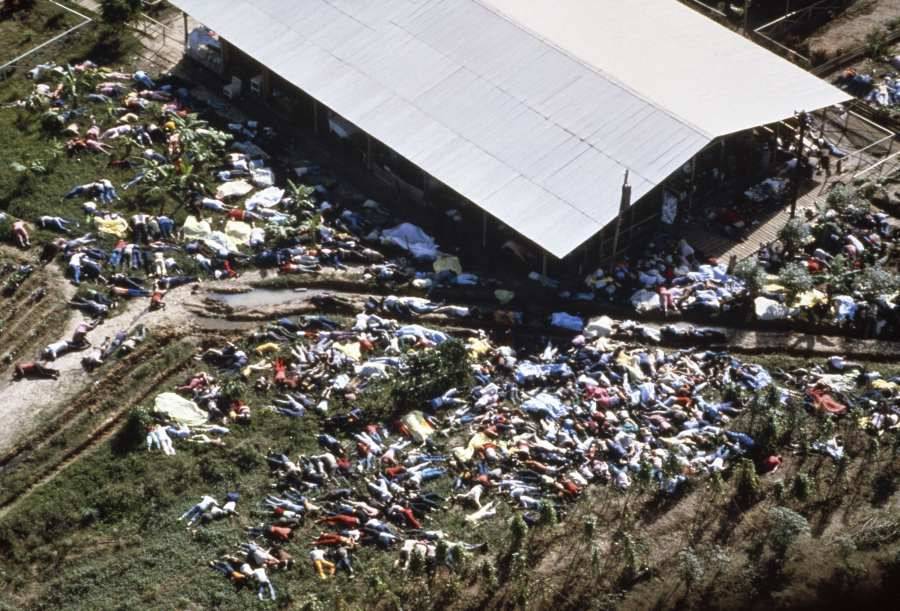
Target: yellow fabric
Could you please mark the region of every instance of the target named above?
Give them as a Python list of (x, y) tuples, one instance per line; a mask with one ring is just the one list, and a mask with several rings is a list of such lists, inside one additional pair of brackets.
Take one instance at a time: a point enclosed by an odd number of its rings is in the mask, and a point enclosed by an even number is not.
[(362, 359), (361, 350), (359, 342), (353, 342), (351, 343), (336, 344), (335, 347), (341, 352), (353, 360), (357, 362)]
[(797, 296), (794, 307), (806, 308), (810, 308), (823, 303), (827, 303), (828, 299), (827, 295), (817, 289), (812, 289)]
[(198, 426), (207, 422), (208, 417), (205, 411), (201, 410), (195, 403), (175, 393), (167, 392), (159, 395), (155, 398), (154, 407), (154, 412), (167, 415), (171, 419), (177, 422), (190, 426)]
[(870, 384), (873, 388), (880, 391), (895, 392), (900, 389), (900, 385), (896, 383), (881, 379), (876, 379)]
[(248, 244), (249, 242), (251, 229), (250, 224), (240, 221), (231, 220), (226, 223), (224, 231), (226, 235), (233, 239), (240, 244)]
[(467, 348), (470, 355), (474, 357), (479, 357), (485, 354), (491, 350), (491, 346), (490, 343), (483, 339), (470, 338), (467, 344)]
[(199, 221), (195, 216), (191, 215), (185, 219), (183, 226), (184, 237), (188, 239), (194, 239), (207, 238), (212, 232), (211, 224), (207, 221)]
[(770, 293), (777, 293), (784, 292), (785, 288), (780, 284), (774, 282), (770, 282), (763, 286), (763, 292)]
[(426, 421), (421, 411), (413, 411), (406, 415), (401, 421), (407, 426), (416, 441), (422, 442), (428, 439), (434, 432), (432, 426)]
[(436, 273), (448, 270), (452, 271), (457, 274), (461, 274), (463, 270), (458, 257), (449, 255), (440, 255), (433, 264), (433, 268)]
[(129, 225), (124, 219), (120, 218), (108, 220), (97, 217), (93, 221), (98, 232), (112, 235), (121, 238), (127, 237), (129, 230)]
[(645, 377), (639, 366), (636, 366), (636, 358), (623, 352), (618, 355), (618, 356), (615, 362), (627, 370), (633, 381), (643, 381)]
[(452, 450), (455, 457), (462, 462), (467, 462), (471, 460), (475, 453), (491, 441), (491, 438), (481, 432), (474, 435), (469, 441), (466, 447), (457, 447)]
[(268, 342), (260, 345), (255, 348), (255, 352), (260, 356), (265, 354), (277, 352), (279, 349), (279, 344), (272, 342)]

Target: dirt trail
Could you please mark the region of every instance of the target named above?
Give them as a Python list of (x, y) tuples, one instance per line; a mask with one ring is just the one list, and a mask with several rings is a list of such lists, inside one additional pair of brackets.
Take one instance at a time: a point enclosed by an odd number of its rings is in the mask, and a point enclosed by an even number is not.
[[(89, 387), (100, 376), (104, 376), (104, 368), (99, 369), (95, 376), (86, 373), (80, 364), (85, 352), (72, 352), (61, 357), (49, 365), (61, 372), (58, 380), (45, 380), (33, 379), (13, 381), (9, 375), (0, 379), (0, 395), (3, 399), (3, 408), (0, 412), (0, 453), (6, 452), (43, 422), (54, 416), (57, 410)], [(121, 331), (126, 331), (141, 323), (151, 332), (162, 327), (175, 327), (190, 326), (194, 315), (184, 306), (193, 300), (190, 285), (171, 290), (165, 299), (167, 307), (163, 311), (149, 312), (147, 299), (140, 299), (126, 302), (124, 311), (108, 320), (87, 335), (92, 344), (97, 344)], [(80, 313), (76, 313), (56, 334), (57, 339), (71, 337), (77, 327), (85, 318)], [(67, 300), (75, 294), (75, 289), (56, 269), (54, 281), (60, 286)], [(23, 355), (23, 359), (37, 357), (37, 354)]]

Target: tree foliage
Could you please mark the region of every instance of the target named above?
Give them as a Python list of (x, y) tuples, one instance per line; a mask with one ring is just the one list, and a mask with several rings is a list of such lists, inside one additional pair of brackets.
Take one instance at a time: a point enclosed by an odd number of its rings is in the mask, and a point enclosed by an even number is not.
[(414, 352), (406, 360), (402, 374), (377, 381), (367, 389), (362, 398), (361, 404), (370, 416), (391, 419), (410, 411), (426, 408), (428, 400), (439, 396), (452, 388), (458, 388), (461, 394), (467, 393), (472, 385), (472, 377), (465, 345), (457, 339), (450, 339), (435, 347)]
[(106, 23), (116, 25), (122, 25), (136, 18), (140, 12), (142, 5), (141, 0), (101, 0), (100, 7), (101, 17)]
[(868, 300), (873, 301), (883, 295), (889, 295), (896, 291), (900, 286), (900, 282), (895, 274), (889, 272), (878, 266), (866, 268), (855, 275), (853, 286), (854, 290)]
[(806, 267), (805, 264), (792, 262), (784, 266), (779, 275), (779, 281), (786, 291), (791, 302), (800, 294), (813, 288), (813, 279)]
[(766, 273), (755, 257), (744, 259), (738, 262), (734, 269), (734, 276), (738, 278), (744, 282), (751, 297), (759, 294), (766, 282)]
[(791, 545), (801, 536), (810, 532), (809, 523), (802, 515), (786, 507), (774, 507), (767, 512), (767, 522), (768, 528), (767, 543), (778, 558), (784, 558)]

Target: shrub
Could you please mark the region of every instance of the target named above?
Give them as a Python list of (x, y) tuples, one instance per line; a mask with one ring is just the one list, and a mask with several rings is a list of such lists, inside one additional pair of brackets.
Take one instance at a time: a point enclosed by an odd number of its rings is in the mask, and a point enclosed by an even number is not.
[(521, 515), (517, 513), (510, 522), (511, 544), (511, 548), (513, 552), (517, 552), (521, 550), (528, 531), (527, 525)]
[(878, 59), (886, 54), (888, 47), (888, 32), (880, 26), (876, 26), (866, 35), (865, 39), (866, 55), (872, 59)]
[(704, 564), (692, 548), (688, 547), (679, 551), (677, 557), (679, 573), (688, 591), (692, 590), (695, 585), (701, 582), (705, 574), (705, 569)]
[(810, 226), (800, 219), (790, 219), (781, 229), (778, 234), (778, 238), (784, 244), (786, 253), (791, 254), (801, 247), (804, 241), (810, 234)]
[(879, 266), (875, 266), (864, 269), (856, 275), (853, 283), (854, 289), (866, 299), (872, 301), (883, 295), (888, 295), (896, 291), (899, 285), (896, 275), (885, 270)]
[(114, 453), (122, 453), (132, 451), (141, 447), (145, 442), (147, 431), (147, 427), (151, 420), (149, 413), (145, 409), (139, 408), (132, 408), (129, 412), (124, 425), (111, 441), (111, 447)]
[(753, 462), (749, 459), (744, 458), (739, 461), (736, 468), (735, 479), (735, 498), (742, 506), (750, 505), (756, 501), (760, 495), (760, 482)]
[(548, 526), (552, 526), (558, 523), (558, 518), (555, 506), (552, 502), (546, 501), (541, 503), (540, 512), (540, 518), (541, 524)]
[(776, 507), (769, 510), (767, 516), (768, 529), (767, 542), (778, 558), (783, 558), (792, 544), (801, 536), (810, 532), (808, 521), (800, 514), (786, 507)]
[(792, 484), (792, 494), (798, 501), (805, 502), (810, 498), (813, 487), (812, 481), (807, 474), (799, 473), (794, 478)]
[(761, 291), (766, 282), (766, 273), (760, 265), (757, 259), (754, 257), (739, 261), (734, 268), (734, 275), (746, 284), (749, 294), (752, 296), (758, 295)]
[(461, 395), (465, 395), (472, 386), (472, 376), (468, 361), (468, 355), (464, 344), (456, 339), (446, 341), (437, 347), (416, 352), (406, 360), (406, 370), (402, 375), (378, 381), (369, 388), (361, 398), (361, 405), (370, 417), (386, 420), (393, 420), (398, 416), (411, 410), (423, 408), (429, 399), (436, 397), (453, 388), (459, 389)]
[(779, 276), (779, 281), (785, 289), (789, 298), (789, 301), (793, 301), (798, 295), (813, 288), (813, 280), (805, 265), (801, 263), (790, 263), (784, 266)]
[(100, 10), (102, 19), (108, 24), (119, 25), (125, 24), (135, 18), (139, 14), (142, 4), (141, 0), (101, 0)]

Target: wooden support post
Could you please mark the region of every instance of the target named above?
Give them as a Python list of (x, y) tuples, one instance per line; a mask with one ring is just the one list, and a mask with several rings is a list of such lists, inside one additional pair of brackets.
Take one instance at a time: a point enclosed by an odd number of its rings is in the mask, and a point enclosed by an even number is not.
[(790, 210), (790, 219), (795, 218), (797, 201), (799, 196), (799, 185), (802, 174), (804, 162), (804, 139), (808, 121), (808, 117), (806, 113), (801, 111), (797, 114), (799, 125), (799, 135), (796, 163), (793, 174), (792, 187), (792, 194)]
[(231, 64), (232, 58), (233, 53), (231, 45), (227, 40), (221, 40), (221, 46), (222, 62), (223, 74), (227, 76), (230, 72), (229, 69)]
[(318, 107), (318, 101), (314, 98), (312, 99), (313, 107), (313, 125), (314, 133), (319, 134), (319, 120), (318, 116), (319, 114)]
[(623, 217), (625, 212), (629, 209), (631, 201), (631, 187), (628, 183), (629, 170), (626, 170), (625, 173), (620, 204), (619, 212), (617, 216), (613, 244), (612, 256), (615, 257), (618, 251), (618, 245)]
[(692, 166), (691, 169), (691, 173), (689, 187), (688, 212), (691, 212), (694, 200), (695, 183), (696, 173), (697, 157), (695, 156), (691, 161)]
[(261, 90), (262, 97), (267, 100), (271, 98), (272, 94), (272, 72), (267, 68), (263, 66)]

